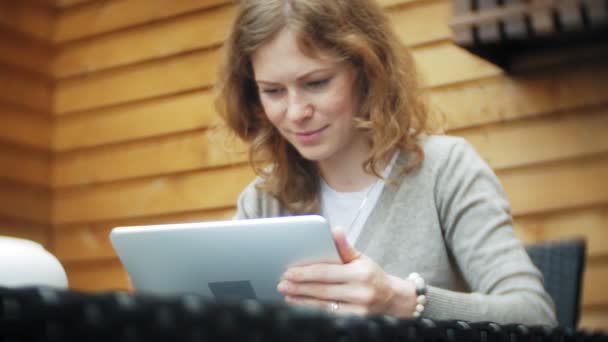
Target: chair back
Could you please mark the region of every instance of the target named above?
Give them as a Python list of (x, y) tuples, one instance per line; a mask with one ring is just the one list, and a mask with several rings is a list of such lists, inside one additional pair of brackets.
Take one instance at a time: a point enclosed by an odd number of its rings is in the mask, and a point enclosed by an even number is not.
[(580, 312), (580, 297), (583, 271), (585, 266), (585, 253), (586, 245), (584, 239), (571, 239), (573, 240), (550, 241), (535, 243), (525, 247), (533, 263), (537, 266), (544, 276), (544, 284), (547, 291), (552, 298), (555, 304), (556, 314), (558, 323), (563, 327), (576, 328), (579, 320)]

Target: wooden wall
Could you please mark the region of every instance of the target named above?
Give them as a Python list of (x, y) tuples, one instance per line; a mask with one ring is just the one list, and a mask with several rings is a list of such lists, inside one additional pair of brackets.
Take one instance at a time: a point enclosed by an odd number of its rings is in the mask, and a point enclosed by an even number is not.
[[(45, 64), (47, 58), (5, 60), (0, 52), (1, 63), (11, 66), (11, 80), (29, 80), (24, 73), (14, 76), (14, 70), (47, 66), (54, 84), (51, 97), (45, 82), (27, 83), (32, 98), (13, 106), (4, 96), (19, 100), (24, 92), (13, 86), (2, 92), (1, 120), (25, 124), (24, 117), (31, 118), (23, 130), (48, 133), (48, 117), (36, 114), (49, 113), (48, 100), (53, 117), (51, 135), (39, 140), (0, 128), (5, 147), (17, 158), (29, 158), (20, 164), (28, 171), (0, 171), (11, 197), (0, 201), (9, 203), (6, 217), (45, 223), (45, 205), (31, 206), (25, 213), (15, 209), (14, 193), (39, 202), (40, 183), (47, 181), (53, 189), (51, 207), (53, 250), (67, 268), (73, 288), (93, 290), (125, 287), (126, 277), (106, 237), (115, 225), (201, 220), (231, 217), (237, 193), (253, 178), (242, 154), (225, 152), (222, 133), (210, 128), (216, 121), (210, 88), (215, 79), (220, 47), (235, 9), (225, 0), (129, 0), (57, 0), (54, 7), (51, 66)], [(526, 242), (584, 235), (589, 244), (583, 299), (583, 327), (608, 328), (608, 295), (602, 288), (608, 285), (608, 114), (608, 65), (578, 63), (515, 77), (453, 45), (448, 23), (452, 11), (448, 0), (381, 0), (404, 42), (412, 50), (430, 93), (431, 105), (445, 114), (450, 133), (469, 139), (498, 174), (511, 201), (517, 232)], [(9, 26), (40, 39), (39, 27), (9, 22)], [(50, 167), (48, 174), (35, 167), (25, 167), (37, 163)], [(52, 164), (44, 152), (49, 145), (52, 150)], [(23, 48), (38, 50), (40, 45), (24, 44)], [(16, 191), (15, 186), (26, 184), (27, 192)], [(1, 24), (10, 20), (0, 15)]]
[(0, 0), (0, 234), (31, 239), (39, 242), (50, 248), (50, 223), (51, 201), (50, 176), (51, 164), (51, 136), (52, 124), (51, 113), (52, 91), (52, 79), (49, 73), (52, 52), (50, 41), (52, 14), (48, 6), (30, 2)]

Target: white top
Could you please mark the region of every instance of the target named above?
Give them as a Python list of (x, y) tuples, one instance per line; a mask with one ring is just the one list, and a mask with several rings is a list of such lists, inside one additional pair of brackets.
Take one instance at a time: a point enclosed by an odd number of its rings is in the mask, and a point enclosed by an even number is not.
[[(331, 227), (339, 226), (343, 229), (350, 244), (354, 246), (359, 236), (366, 221), (380, 196), (384, 187), (384, 181), (380, 179), (360, 191), (350, 192), (340, 192), (333, 189), (321, 178), (321, 213), (328, 221)], [(388, 177), (397, 157), (397, 153), (395, 153), (390, 162), (385, 168), (381, 174), (385, 179)]]

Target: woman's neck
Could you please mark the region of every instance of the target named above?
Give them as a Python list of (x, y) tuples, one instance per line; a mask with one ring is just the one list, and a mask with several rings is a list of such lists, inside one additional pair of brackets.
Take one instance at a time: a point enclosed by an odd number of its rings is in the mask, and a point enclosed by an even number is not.
[[(367, 173), (363, 168), (363, 164), (370, 151), (370, 147), (356, 149), (354, 148), (329, 159), (317, 162), (324, 181), (333, 189), (342, 192), (353, 192), (362, 190), (378, 180), (378, 177), (373, 174)], [(391, 159), (390, 158), (377, 166), (379, 171), (383, 170)]]

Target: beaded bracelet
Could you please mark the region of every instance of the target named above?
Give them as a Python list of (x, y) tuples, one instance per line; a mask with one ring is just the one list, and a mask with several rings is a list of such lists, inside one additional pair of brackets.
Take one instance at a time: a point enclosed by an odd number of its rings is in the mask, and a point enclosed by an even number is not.
[(425, 281), (418, 273), (414, 272), (408, 275), (407, 279), (411, 281), (415, 284), (416, 292), (416, 300), (417, 304), (414, 312), (411, 317), (417, 318), (420, 317), (425, 308), (426, 300), (427, 287)]

